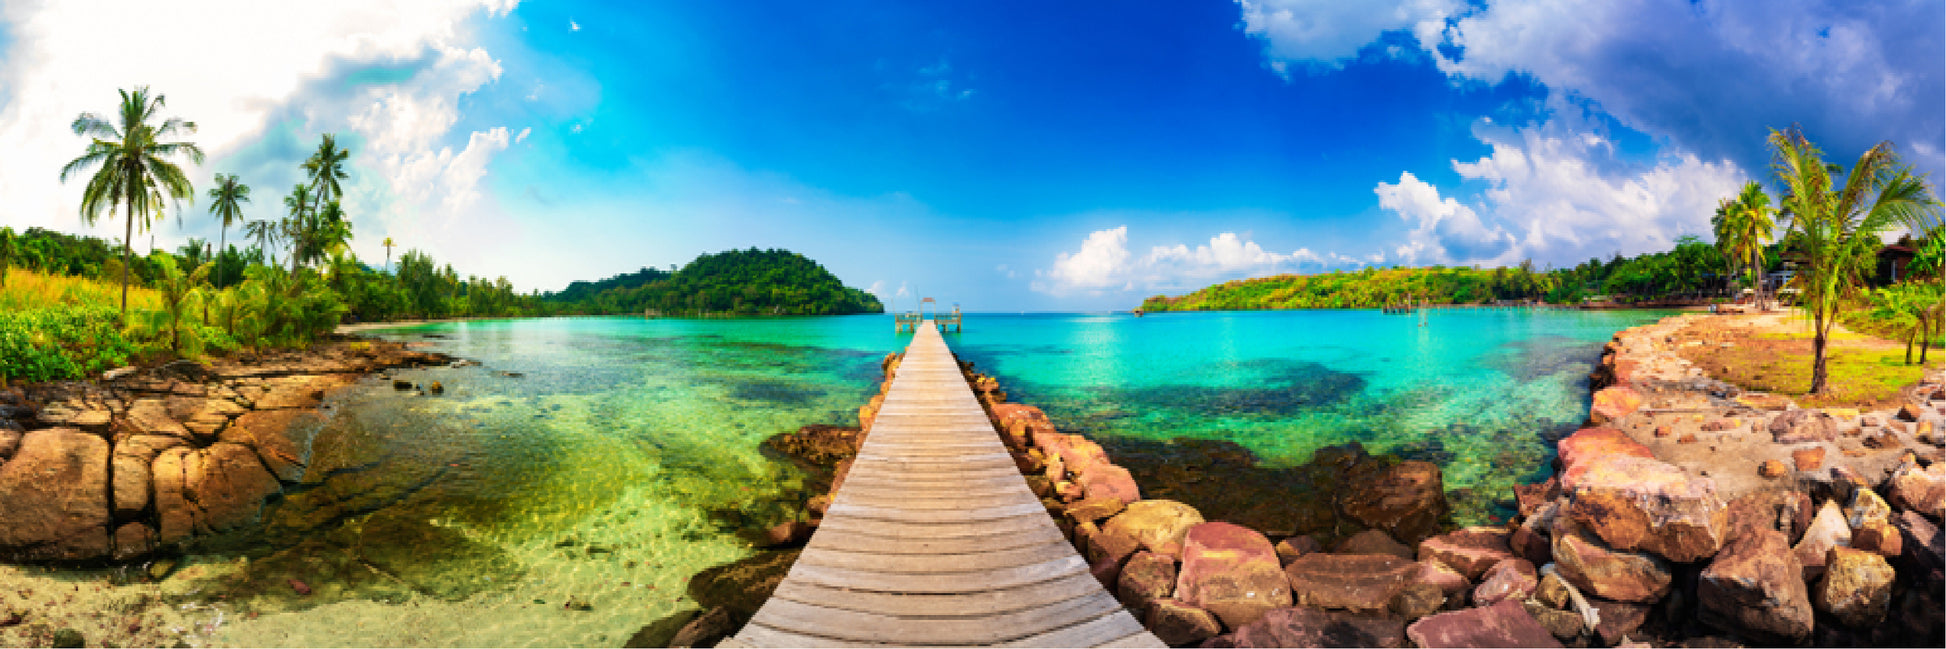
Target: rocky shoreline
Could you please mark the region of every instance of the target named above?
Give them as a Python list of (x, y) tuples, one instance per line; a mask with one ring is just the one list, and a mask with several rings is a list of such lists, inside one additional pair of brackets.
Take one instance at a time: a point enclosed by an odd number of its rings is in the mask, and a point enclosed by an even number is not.
[[(1559, 443), (1556, 475), (1508, 494), (1519, 513), (1504, 524), (1454, 529), (1437, 464), (1368, 455), (1355, 445), (1324, 449), (1310, 464), (1280, 473), (1305, 496), (1268, 503), (1224, 503), (1218, 521), (1186, 502), (1144, 497), (1132, 474), (1092, 440), (1061, 432), (1037, 407), (1008, 403), (998, 382), (963, 363), (966, 376), (1029, 484), (1102, 582), (1155, 634), (1173, 646), (1244, 647), (1297, 646), (1719, 646), (1762, 645), (1939, 646), (1942, 635), (1940, 516), (1946, 478), (1938, 430), (1946, 416), (1946, 381), (1937, 375), (1905, 391), (1905, 404), (1876, 411), (1802, 409), (1779, 395), (1748, 393), (1705, 376), (1678, 352), (1699, 343), (1687, 329), (1696, 319), (1730, 317), (1688, 314), (1616, 333), (1592, 378), (1589, 422)], [(703, 609), (646, 627), (629, 646), (709, 646), (735, 632), (787, 573), (796, 551), (779, 549), (696, 575), (688, 591)], [(828, 477), (828, 492), (809, 498), (807, 518), (773, 527), (765, 543), (787, 549), (808, 539), (869, 429), (900, 360), (888, 355), (880, 394), (860, 408), (861, 429), (815, 426), (771, 439), (769, 447)], [(1226, 460), (1216, 481), (1257, 471), (1244, 452)], [(1199, 458), (1237, 455), (1212, 447)]]
[(450, 364), (452, 359), (442, 354), (413, 350), (401, 343), (340, 339), (303, 350), (215, 360), (207, 366), (184, 361), (154, 367), (113, 369), (98, 380), (32, 384), (0, 389), (0, 504), (0, 562), (75, 565), (126, 563), (196, 548), (257, 524), (264, 506), (304, 477), (317, 410), (328, 393), (387, 368)]

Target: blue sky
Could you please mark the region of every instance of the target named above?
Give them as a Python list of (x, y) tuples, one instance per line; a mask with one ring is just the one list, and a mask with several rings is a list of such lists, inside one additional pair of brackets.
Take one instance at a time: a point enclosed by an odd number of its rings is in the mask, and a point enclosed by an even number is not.
[[(172, 112), (199, 122), (210, 159), (196, 174), (237, 172), (258, 191), (250, 218), (272, 218), (318, 133), (335, 132), (354, 149), (350, 210), (361, 258), (382, 261), (384, 236), (452, 262), (460, 273), (507, 277), (524, 290), (687, 261), (700, 253), (752, 246), (795, 249), (894, 302), (926, 294), (979, 311), (1124, 309), (1144, 298), (1244, 276), (1393, 264), (1571, 264), (1589, 257), (1663, 249), (1678, 235), (1706, 234), (1709, 211), (1746, 179), (1767, 180), (1767, 129), (1799, 123), (1844, 162), (1874, 142), (1891, 139), (1919, 169), (1939, 175), (1946, 146), (1942, 3), (1601, 1), (1566, 5), (1526, 0), (1059, 2), (538, 2), (431, 0), (401, 8), (373, 0), (291, 9), (214, 0), (190, 3), (184, 17), (228, 16), (229, 25), (88, 2), (8, 4), (0, 19), (0, 149), (35, 152), (0, 161), (0, 193), (25, 197), (0, 210), (0, 222), (84, 231), (74, 214), (80, 188), (53, 182), (54, 170), (82, 146), (64, 127), (77, 111), (112, 109), (113, 88), (147, 82), (168, 95)], [(215, 33), (158, 44), (156, 55), (130, 62), (77, 45), (79, 30), (152, 30), (169, 23)], [(217, 234), (200, 202), (154, 233), (159, 246)]]

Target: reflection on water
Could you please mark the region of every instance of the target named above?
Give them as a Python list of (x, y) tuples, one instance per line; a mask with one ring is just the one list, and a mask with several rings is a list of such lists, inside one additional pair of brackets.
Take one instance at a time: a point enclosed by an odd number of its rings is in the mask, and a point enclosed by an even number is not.
[[(905, 345), (882, 316), (745, 320), (592, 318), (473, 322), (397, 328), (377, 333), (481, 362), (480, 366), (399, 371), (396, 378), (447, 387), (440, 397), (393, 390), (389, 379), (368, 380), (332, 397), (329, 417), (317, 426), (306, 482), (268, 510), (264, 530), (225, 552), (192, 558), (210, 569), (202, 586), (238, 612), (214, 637), (218, 642), (251, 645), (616, 646), (642, 625), (683, 609), (683, 579), (699, 569), (749, 555), (748, 532), (800, 514), (803, 474), (758, 452), (764, 438), (812, 423), (855, 424), (857, 406), (876, 391), (879, 358)], [(1603, 339), (1652, 316), (1608, 313), (1438, 313), (1428, 323), (1366, 311), (1125, 316), (969, 316), (965, 333), (946, 336), (955, 351), (1001, 379), (1013, 400), (1043, 406), (1058, 424), (1155, 456), (1146, 466), (1169, 467), (1168, 446), (1145, 443), (1185, 437), (1224, 441), (1274, 467), (1299, 464), (1322, 446), (1357, 440), (1368, 448), (1441, 463), (1450, 487), (1483, 495), (1460, 504), (1462, 516), (1484, 517), (1489, 501), (1548, 460), (1546, 439), (1586, 414), (1585, 376)]]

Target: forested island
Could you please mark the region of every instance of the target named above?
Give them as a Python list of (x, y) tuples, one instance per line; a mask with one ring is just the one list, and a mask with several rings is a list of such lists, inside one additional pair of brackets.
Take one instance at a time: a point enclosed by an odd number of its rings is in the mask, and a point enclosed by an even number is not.
[(561, 292), (542, 296), (542, 310), (553, 313), (598, 314), (646, 313), (653, 315), (720, 314), (735, 315), (836, 315), (884, 312), (884, 307), (874, 295), (845, 285), (818, 263), (797, 253), (779, 249), (761, 250), (754, 248), (702, 255), (673, 273), (648, 268), (594, 282), (576, 281)]

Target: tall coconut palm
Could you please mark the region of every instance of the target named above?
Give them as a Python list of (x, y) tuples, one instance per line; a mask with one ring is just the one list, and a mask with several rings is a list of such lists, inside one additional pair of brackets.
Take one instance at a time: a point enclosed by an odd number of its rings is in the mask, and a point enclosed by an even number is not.
[(268, 257), (269, 265), (275, 266), (277, 262), (274, 257), (274, 247), (281, 239), (281, 227), (279, 222), (267, 219), (260, 219), (247, 222), (244, 229), (247, 237), (254, 238), (257, 242), (258, 249)]
[(138, 213), (146, 230), (151, 217), (161, 214), (164, 196), (178, 201), (195, 198), (188, 176), (170, 158), (181, 156), (200, 166), (205, 155), (194, 143), (166, 139), (195, 132), (195, 123), (172, 117), (153, 123), (166, 101), (162, 94), (151, 95), (147, 85), (132, 90), (118, 90), (122, 99), (117, 122), (93, 113), (81, 113), (70, 126), (76, 134), (92, 139), (85, 152), (62, 167), (61, 180), (95, 169), (86, 186), (80, 210), (84, 222), (92, 227), (104, 212), (111, 214), (117, 205), (125, 207), (125, 227), (122, 281), (122, 318), (127, 316), (128, 271), (132, 255), (132, 242)]
[(395, 244), (389, 236), (383, 239), (382, 246), (387, 250), (385, 268), (390, 269), (390, 255)]
[(315, 198), (319, 205), (342, 197), (341, 181), (349, 176), (344, 168), (349, 152), (337, 147), (334, 134), (326, 133), (322, 137), (318, 148), (303, 164)]
[(1939, 207), (1924, 179), (1901, 162), (1889, 141), (1869, 148), (1836, 186), (1832, 173), (1839, 170), (1823, 161), (1822, 152), (1796, 126), (1784, 131), (1773, 130), (1768, 138), (1773, 151), (1773, 170), (1786, 193), (1782, 206), (1793, 215), (1785, 244), (1803, 256), (1804, 265), (1797, 279), (1802, 282), (1803, 302), (1812, 315), (1814, 355), (1810, 393), (1822, 395), (1827, 385), (1827, 347), (1831, 325), (1835, 323), (1842, 298), (1854, 291), (1871, 266), (1881, 243), (1878, 235), (1896, 224), (1917, 222)]
[(291, 247), (292, 274), (296, 273), (301, 262), (300, 250), (305, 244), (306, 221), (313, 207), (314, 199), (309, 186), (299, 183), (293, 187), (292, 192), (282, 200), (289, 214), (282, 222), (282, 234)]
[(1772, 241), (1775, 224), (1769, 198), (1759, 182), (1753, 180), (1747, 183), (1736, 198), (1723, 200), (1711, 220), (1717, 244), (1727, 261), (1729, 273), (1734, 276), (1739, 269), (1746, 271), (1746, 277), (1762, 291), (1761, 273), (1763, 266), (1764, 246)]
[(209, 212), (218, 219), (221, 226), (219, 242), (216, 257), (218, 261), (216, 283), (217, 287), (222, 285), (221, 266), (221, 253), (227, 249), (226, 238), (228, 227), (244, 222), (241, 205), (250, 202), (250, 189), (248, 185), (241, 183), (235, 174), (216, 174), (214, 181), (217, 185), (208, 191), (208, 197), (212, 200)]

